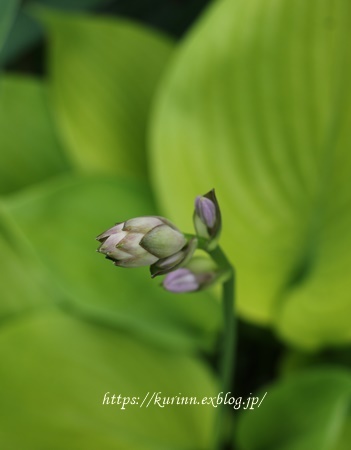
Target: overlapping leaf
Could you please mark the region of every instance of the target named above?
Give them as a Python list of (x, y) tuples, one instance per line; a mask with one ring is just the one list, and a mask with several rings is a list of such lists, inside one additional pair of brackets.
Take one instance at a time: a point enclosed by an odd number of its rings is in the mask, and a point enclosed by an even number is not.
[(192, 208), (191, 198), (215, 187), (223, 213), (223, 244), (238, 272), (239, 312), (248, 319), (263, 323), (274, 323), (283, 337), (295, 344), (311, 348), (326, 344), (334, 344), (351, 340), (349, 321), (351, 310), (351, 226), (351, 160), (349, 131), (351, 96), (348, 81), (351, 71), (350, 37), (351, 23), (350, 3), (344, 0), (330, 1), (224, 0), (216, 3), (185, 42), (167, 76), (159, 95), (152, 126), (152, 163), (155, 191), (165, 214), (178, 219), (181, 226), (190, 228), (189, 212)]
[[(73, 450), (119, 449), (132, 450), (207, 448), (213, 425), (214, 409), (209, 406), (167, 406), (163, 408), (151, 401), (148, 408), (139, 406), (147, 393), (168, 397), (185, 396), (198, 397), (214, 395), (215, 384), (208, 370), (196, 359), (155, 350), (121, 333), (101, 327), (87, 324), (53, 311), (47, 311), (8, 325), (0, 334), (0, 357), (2, 362), (0, 370), (0, 386), (2, 426), (0, 433), (0, 446), (9, 450), (24, 448), (28, 450), (48, 449), (59, 450), (66, 448)], [(122, 397), (134, 397), (138, 404), (128, 405), (123, 409), (117, 404), (103, 405), (104, 393)]]
[(0, 193), (4, 194), (24, 187), (33, 183), (39, 182), (67, 170), (68, 166), (64, 158), (61, 147), (52, 124), (45, 88), (42, 83), (34, 78), (11, 75), (5, 75), (0, 81)]
[(312, 449), (329, 450), (342, 450), (348, 448), (350, 432), (351, 375), (347, 370), (324, 368), (320, 368), (314, 370), (303, 372), (274, 385), (266, 387), (267, 394), (260, 408), (246, 411), (240, 419), (236, 439), (239, 450), (308, 450)]
[(49, 31), (49, 68), (51, 76), (51, 90), (58, 123), (66, 140), (70, 155), (78, 167), (85, 171), (140, 176), (146, 176), (145, 133), (150, 102), (164, 67), (172, 51), (172, 44), (167, 38), (127, 21), (102, 18), (91, 18), (81, 15), (71, 16), (60, 13), (50, 13), (40, 14)]
[(0, 246), (1, 262), (0, 279), (1, 289), (0, 312), (0, 325), (16, 316), (24, 314), (47, 305), (52, 304), (55, 298), (51, 293), (41, 271), (40, 263), (30, 249), (27, 243), (16, 229), (4, 210), (2, 205), (0, 205)]

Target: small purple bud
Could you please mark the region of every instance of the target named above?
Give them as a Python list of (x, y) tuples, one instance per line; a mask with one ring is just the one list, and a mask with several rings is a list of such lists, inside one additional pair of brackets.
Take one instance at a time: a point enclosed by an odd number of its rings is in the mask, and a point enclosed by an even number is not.
[(209, 228), (211, 228), (214, 226), (216, 219), (216, 208), (214, 203), (209, 199), (205, 197), (201, 196), (197, 196), (195, 202), (195, 207), (196, 213), (200, 218), (203, 223)]
[(195, 200), (195, 209), (193, 219), (197, 236), (207, 240), (207, 250), (213, 250), (217, 245), (221, 229), (221, 213), (214, 189), (201, 196), (197, 196)]
[(171, 292), (176, 293), (181, 293), (192, 292), (198, 290), (200, 286), (197, 280), (195, 275), (189, 270), (184, 268), (180, 268), (168, 274), (163, 281), (163, 285), (165, 289)]

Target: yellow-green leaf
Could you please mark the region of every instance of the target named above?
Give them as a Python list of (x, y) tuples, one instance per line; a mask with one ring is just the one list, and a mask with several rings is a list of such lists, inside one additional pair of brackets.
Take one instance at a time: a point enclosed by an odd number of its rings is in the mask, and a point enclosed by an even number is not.
[(46, 89), (42, 82), (32, 77), (13, 75), (5, 75), (0, 80), (0, 193), (4, 194), (44, 180), (69, 169), (65, 159), (62, 150), (54, 129), (48, 105)]
[(341, 450), (349, 447), (350, 425), (351, 373), (342, 369), (322, 367), (317, 369), (299, 373), (275, 384), (266, 387), (258, 396), (261, 398), (267, 392), (265, 399), (259, 408), (248, 409), (242, 413), (235, 436), (239, 450), (309, 450), (313, 449), (324, 450)]
[(0, 306), (0, 326), (18, 315), (25, 314), (36, 309), (53, 303), (54, 295), (50, 289), (42, 272), (40, 263), (31, 250), (29, 245), (16, 226), (8, 216), (4, 207), (0, 203), (0, 252), (1, 256), (0, 267), (0, 283), (1, 287)]
[[(53, 450), (98, 450), (137, 450), (207, 448), (213, 428), (215, 410), (212, 406), (194, 405), (175, 405), (162, 408), (151, 401), (148, 408), (140, 406), (147, 392), (150, 400), (154, 392), (166, 397), (184, 396), (199, 397), (215, 395), (216, 385), (208, 369), (198, 359), (153, 349), (123, 333), (82, 322), (53, 310), (26, 317), (8, 324), (0, 333), (0, 412), (2, 419), (0, 434), (0, 447), (9, 450), (25, 449), (30, 450), (48, 449)], [(111, 398), (114, 393), (118, 402), (118, 394), (122, 397), (135, 397), (135, 403), (121, 408), (122, 404), (102, 404), (106, 392)]]
[(189, 230), (193, 197), (215, 188), (223, 213), (223, 237), (221, 243), (238, 270), (238, 310), (242, 317), (255, 322), (273, 325), (283, 337), (293, 344), (309, 348), (351, 341), (349, 318), (351, 313), (351, 183), (351, 134), (349, 128), (351, 116), (351, 92), (348, 85), (351, 74), (351, 4), (346, 0), (295, 0), (225, 0), (216, 2), (184, 42), (162, 85), (158, 98), (151, 130), (152, 162), (154, 185), (163, 212)]
[(173, 50), (173, 46), (170, 40), (160, 34), (124, 20), (80, 15), (69, 15), (61, 13), (46, 12), (39, 14), (49, 31), (49, 66), (51, 93), (57, 119), (71, 158), (77, 166), (84, 171), (146, 177), (145, 134), (150, 103), (161, 74)]

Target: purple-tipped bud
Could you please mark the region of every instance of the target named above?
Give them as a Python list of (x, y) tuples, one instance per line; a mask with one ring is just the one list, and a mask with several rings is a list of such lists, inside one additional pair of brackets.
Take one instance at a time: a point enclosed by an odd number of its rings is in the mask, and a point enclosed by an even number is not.
[(206, 227), (211, 228), (214, 226), (216, 219), (216, 208), (214, 203), (209, 199), (205, 197), (201, 196), (197, 196), (195, 200), (195, 209), (196, 213), (200, 218), (203, 223)]
[(195, 206), (194, 217), (193, 217), (195, 229), (198, 236), (207, 240), (208, 242), (208, 249), (210, 250), (214, 249), (217, 244), (221, 228), (221, 214), (214, 190), (213, 190), (202, 196), (197, 196), (195, 200)]
[(176, 293), (182, 293), (202, 290), (208, 287), (218, 280), (222, 273), (211, 259), (200, 256), (196, 256), (183, 268), (181, 268), (169, 273), (165, 278), (163, 282), (163, 287), (167, 290)]
[(127, 267), (137, 267), (151, 265), (163, 258), (167, 258), (182, 250), (186, 246), (187, 241), (183, 234), (171, 223), (165, 218), (154, 216), (131, 219), (116, 225), (100, 235), (96, 238), (101, 244), (98, 251), (104, 254), (118, 266)]
[(183, 293), (197, 291), (200, 286), (196, 278), (196, 275), (189, 270), (185, 268), (180, 268), (168, 274), (164, 280), (163, 283), (164, 288), (169, 291), (175, 293)]

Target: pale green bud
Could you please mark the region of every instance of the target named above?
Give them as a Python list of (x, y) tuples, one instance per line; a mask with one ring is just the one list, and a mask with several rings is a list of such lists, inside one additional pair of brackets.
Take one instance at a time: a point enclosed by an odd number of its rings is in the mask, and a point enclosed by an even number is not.
[(100, 235), (96, 238), (101, 244), (98, 251), (104, 254), (118, 266), (127, 267), (137, 267), (150, 265), (155, 263), (161, 259), (169, 257), (182, 250), (186, 245), (187, 241), (183, 234), (170, 222), (162, 217), (152, 216), (146, 216), (132, 219), (116, 225)]

